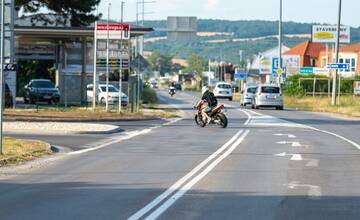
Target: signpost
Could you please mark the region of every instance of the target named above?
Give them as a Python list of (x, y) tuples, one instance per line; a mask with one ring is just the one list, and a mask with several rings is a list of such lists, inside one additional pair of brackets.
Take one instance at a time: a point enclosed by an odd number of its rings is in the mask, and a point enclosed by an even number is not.
[(350, 69), (350, 64), (336, 63), (332, 64), (330, 64), (326, 66), (328, 69), (342, 70), (346, 70)]
[(330, 71), (329, 70), (328, 68), (324, 68), (310, 67), (301, 67), (300, 70), (300, 74), (313, 74), (324, 75), (328, 75)]
[[(312, 40), (313, 42), (324, 43), (336, 43), (337, 37), (337, 25), (313, 25), (312, 30)], [(350, 43), (351, 38), (350, 27), (351, 26), (341, 26), (340, 31), (340, 43)]]
[(355, 81), (354, 84), (354, 95), (360, 96), (360, 81)]
[(234, 75), (234, 79), (237, 80), (243, 80), (247, 78), (248, 74), (246, 73), (236, 72)]

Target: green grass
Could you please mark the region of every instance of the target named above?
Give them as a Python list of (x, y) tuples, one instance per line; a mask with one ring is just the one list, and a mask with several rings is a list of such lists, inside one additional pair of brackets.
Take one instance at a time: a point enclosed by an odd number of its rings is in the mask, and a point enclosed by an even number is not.
[(360, 97), (350, 96), (344, 96), (340, 98), (340, 104), (337, 106), (331, 106), (331, 97), (303, 97), (299, 98), (293, 97), (285, 97), (285, 106), (288, 108), (295, 108), (301, 110), (317, 112), (324, 112), (333, 113), (345, 116), (356, 117), (360, 117)]
[(0, 167), (5, 166), (17, 164), (24, 162), (33, 160), (47, 155), (51, 155), (52, 153), (47, 143), (39, 141), (22, 140), (14, 139), (16, 138), (5, 137), (3, 141), (3, 153), (0, 157)]

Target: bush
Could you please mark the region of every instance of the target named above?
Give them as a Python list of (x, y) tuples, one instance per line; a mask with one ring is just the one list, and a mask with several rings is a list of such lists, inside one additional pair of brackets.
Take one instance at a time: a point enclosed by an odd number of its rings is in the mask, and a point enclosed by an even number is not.
[(147, 87), (142, 90), (142, 103), (147, 104), (156, 103), (157, 101), (157, 95), (155, 90), (151, 88)]

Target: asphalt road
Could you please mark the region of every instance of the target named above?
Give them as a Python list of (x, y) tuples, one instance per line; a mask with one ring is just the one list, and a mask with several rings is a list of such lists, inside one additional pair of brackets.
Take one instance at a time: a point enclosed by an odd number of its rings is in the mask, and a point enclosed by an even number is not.
[(13, 178), (0, 180), (0, 219), (172, 219), (346, 219), (360, 219), (360, 151), (359, 122), (332, 118), (316, 114), (293, 111), (285, 111), (240, 109), (237, 103), (224, 101), (228, 106), (229, 128), (223, 129), (213, 126), (199, 128), (194, 125), (192, 106), (197, 99), (186, 93), (178, 93), (171, 99), (165, 92), (160, 92), (163, 101), (184, 111), (186, 118), (160, 126), (147, 127), (142, 130), (127, 135), (121, 134), (113, 135), (95, 149), (65, 155), (41, 168), (22, 173)]

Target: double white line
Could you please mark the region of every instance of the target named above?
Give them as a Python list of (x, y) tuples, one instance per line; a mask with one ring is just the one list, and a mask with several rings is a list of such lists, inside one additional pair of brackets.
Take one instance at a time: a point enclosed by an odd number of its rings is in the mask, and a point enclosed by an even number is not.
[(197, 166), (174, 184), (164, 192), (140, 210), (131, 216), (128, 220), (137, 220), (147, 215), (145, 219), (149, 220), (156, 219), (163, 213), (180, 198), (198, 182), (203, 178), (210, 172), (223, 160), (231, 154), (243, 141), (250, 131), (248, 130), (244, 131), (242, 130), (237, 133), (226, 143), (215, 152)]

